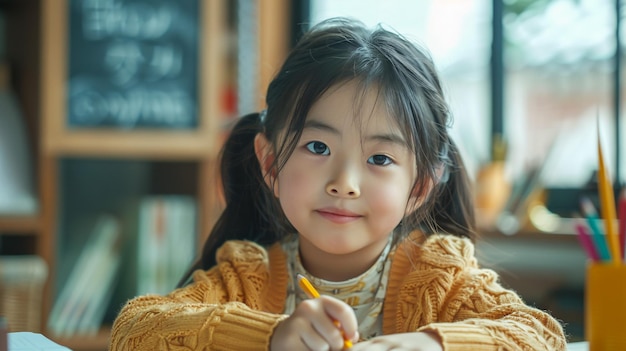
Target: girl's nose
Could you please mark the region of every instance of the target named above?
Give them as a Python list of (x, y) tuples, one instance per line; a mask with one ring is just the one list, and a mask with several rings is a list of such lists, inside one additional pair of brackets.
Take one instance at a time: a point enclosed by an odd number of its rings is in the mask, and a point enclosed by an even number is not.
[(360, 195), (360, 189), (358, 185), (357, 177), (353, 174), (344, 169), (340, 174), (329, 182), (326, 187), (326, 191), (329, 195), (338, 197), (353, 198), (358, 198)]

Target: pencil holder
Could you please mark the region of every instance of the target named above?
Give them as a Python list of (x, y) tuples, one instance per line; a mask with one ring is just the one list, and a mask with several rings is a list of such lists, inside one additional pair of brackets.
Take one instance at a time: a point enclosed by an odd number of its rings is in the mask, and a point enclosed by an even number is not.
[(615, 264), (611, 262), (599, 263), (594, 262), (587, 265), (585, 293), (585, 337), (589, 344), (589, 351), (626, 350), (626, 264)]

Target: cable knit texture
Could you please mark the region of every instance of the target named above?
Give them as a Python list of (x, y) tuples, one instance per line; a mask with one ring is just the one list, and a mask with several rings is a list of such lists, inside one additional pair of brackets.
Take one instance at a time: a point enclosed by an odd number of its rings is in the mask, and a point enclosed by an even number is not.
[[(446, 350), (566, 350), (566, 341), (561, 324), (545, 312), (526, 305), (517, 294), (502, 287), (495, 272), (479, 268), (474, 255), (474, 247), (469, 240), (447, 235), (434, 235), (426, 239), (417, 231), (399, 245), (393, 258), (383, 312), (383, 330), (385, 334), (414, 331), (429, 331), (439, 334)], [(193, 284), (174, 291), (166, 296), (148, 295), (134, 298), (123, 307), (113, 325), (110, 350), (267, 350), (273, 330), (280, 321), (288, 316), (282, 315), (287, 289), (287, 273), (285, 256), (278, 243), (266, 250), (251, 242), (229, 241), (218, 252), (216, 266), (207, 271), (195, 271)]]

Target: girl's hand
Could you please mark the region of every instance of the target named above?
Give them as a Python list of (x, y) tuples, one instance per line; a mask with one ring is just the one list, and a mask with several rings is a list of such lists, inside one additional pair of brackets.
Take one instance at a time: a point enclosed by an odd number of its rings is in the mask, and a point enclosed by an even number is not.
[[(354, 342), (358, 340), (358, 327), (356, 317), (351, 307), (340, 300), (327, 296), (322, 296), (318, 298), (306, 300), (299, 304), (292, 315), (278, 324), (271, 338), (269, 350), (342, 350), (344, 343), (342, 329), (348, 339)], [(335, 325), (334, 320), (341, 324), (341, 330)]]
[(364, 350), (371, 351), (385, 351), (389, 350), (400, 351), (443, 351), (443, 347), (438, 336), (434, 334), (422, 332), (411, 332), (407, 333), (404, 333), (385, 335), (373, 338), (369, 340), (355, 344), (351, 351), (360, 351)]

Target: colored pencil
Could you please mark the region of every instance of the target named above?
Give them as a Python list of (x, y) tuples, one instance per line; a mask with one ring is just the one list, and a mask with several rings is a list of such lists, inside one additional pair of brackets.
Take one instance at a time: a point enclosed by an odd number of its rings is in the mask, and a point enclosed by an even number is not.
[(599, 224), (600, 219), (599, 218), (595, 207), (590, 199), (586, 197), (582, 197), (580, 201), (580, 206), (588, 225), (591, 230), (591, 237), (595, 245), (598, 254), (601, 261), (607, 261), (611, 259), (611, 257), (604, 234)]
[(591, 236), (587, 230), (587, 227), (581, 223), (576, 223), (575, 226), (578, 236), (579, 241), (588, 258), (595, 262), (600, 261), (600, 257), (592, 240)]
[(622, 255), (619, 246), (619, 242), (617, 230), (615, 227), (616, 214), (614, 194), (611, 181), (605, 166), (601, 144), (599, 126), (598, 127), (598, 159), (599, 163), (598, 170), (599, 193), (601, 206), (600, 207), (605, 226), (605, 234), (611, 254), (613, 263), (620, 264)]
[[(309, 282), (307, 278), (300, 274), (297, 274), (298, 284), (302, 290), (306, 293), (309, 298), (316, 298), (320, 297), (320, 295), (310, 282)], [(342, 330), (341, 330), (344, 340), (344, 350), (352, 348), (353, 344), (346, 336)], [(334, 320), (333, 319), (333, 323), (339, 328), (341, 328), (340, 323)]]

